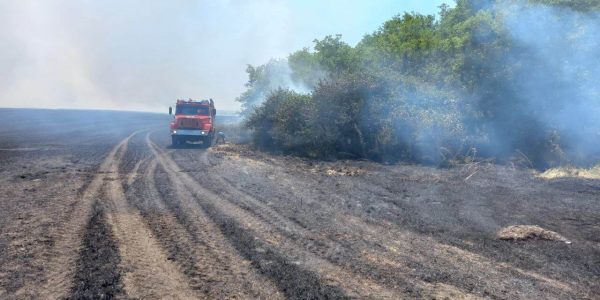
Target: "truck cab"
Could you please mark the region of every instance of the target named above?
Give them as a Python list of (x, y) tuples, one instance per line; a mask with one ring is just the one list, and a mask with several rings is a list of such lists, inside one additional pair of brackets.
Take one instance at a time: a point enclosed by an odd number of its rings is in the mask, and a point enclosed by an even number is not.
[[(202, 142), (203, 146), (208, 147), (211, 145), (215, 135), (215, 122), (216, 110), (212, 99), (197, 101), (191, 99), (187, 100), (177, 100), (175, 107), (174, 118), (170, 125), (170, 130), (173, 146), (183, 145), (189, 142)], [(173, 115), (172, 107), (169, 107), (169, 114)]]

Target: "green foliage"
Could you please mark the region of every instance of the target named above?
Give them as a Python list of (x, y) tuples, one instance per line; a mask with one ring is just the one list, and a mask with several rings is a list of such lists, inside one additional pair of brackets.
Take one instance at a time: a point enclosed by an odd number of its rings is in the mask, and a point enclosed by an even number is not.
[(330, 73), (336, 74), (339, 73), (345, 73), (355, 71), (359, 65), (359, 59), (353, 48), (341, 40), (342, 35), (338, 35), (334, 36), (326, 36), (323, 40), (314, 39), (315, 44), (314, 48), (316, 52), (315, 56), (320, 65)]
[(366, 157), (367, 138), (364, 125), (369, 123), (363, 121), (362, 113), (367, 101), (372, 97), (385, 93), (382, 83), (361, 74), (350, 74), (337, 76), (329, 80), (321, 82), (315, 89), (313, 96), (316, 109), (314, 121), (318, 126), (314, 133), (321, 142), (320, 153), (331, 155), (342, 153), (356, 157)]
[(305, 48), (288, 55), (288, 64), (292, 71), (291, 79), (297, 82), (301, 82), (310, 88), (314, 88), (320, 80), (326, 77), (326, 73), (323, 69), (319, 60), (314, 54), (310, 52), (308, 48)]
[(246, 84), (247, 90), (235, 100), (242, 103), (242, 112), (246, 112), (256, 104), (263, 96), (264, 90), (269, 90), (273, 84), (271, 81), (272, 76), (268, 75), (281, 65), (281, 62), (276, 60), (272, 60), (268, 63), (257, 67), (251, 65), (247, 65), (246, 72), (248, 75), (248, 81)]
[(274, 149), (314, 157), (346, 157), (355, 158), (364, 157), (377, 160), (393, 161), (406, 159), (438, 163), (444, 158), (440, 147), (451, 148), (455, 147), (454, 142), (462, 135), (463, 131), (455, 95), (440, 93), (433, 88), (398, 80), (392, 82), (364, 73), (345, 73), (320, 82), (316, 87), (312, 95), (302, 95), (292, 91), (279, 89), (271, 93), (262, 105), (258, 106), (247, 119), (247, 126), (253, 130), (253, 142), (263, 149)]
[(312, 98), (308, 95), (299, 94), (290, 90), (278, 89), (270, 93), (263, 104), (252, 111), (246, 121), (246, 125), (253, 130), (253, 142), (260, 147), (265, 148), (275, 148), (300, 154), (304, 154), (305, 149), (310, 149), (306, 146), (313, 140), (309, 133), (311, 124), (310, 119), (314, 109), (312, 103)]
[[(529, 157), (538, 166), (552, 160), (550, 153), (563, 153), (560, 144), (560, 130), (544, 126), (535, 120), (557, 107), (549, 101), (537, 103), (532, 109), (528, 96), (520, 92), (521, 81), (527, 80), (532, 71), (543, 74), (546, 67), (532, 51), (509, 34), (506, 21), (515, 13), (510, 8), (510, 4), (529, 5), (548, 5), (585, 12), (598, 12), (600, 4), (597, 0), (566, 1), (560, 0), (511, 0), (503, 2), (491, 0), (457, 0), (454, 7), (440, 6), (439, 17), (414, 13), (400, 14), (387, 21), (376, 31), (367, 35), (354, 47), (343, 42), (339, 34), (314, 41), (314, 50), (304, 49), (290, 54), (287, 60), (273, 61), (258, 67), (248, 66), (248, 90), (238, 99), (249, 113), (247, 124), (253, 131), (253, 142), (260, 147), (316, 157), (350, 157), (392, 161), (401, 159), (435, 163), (463, 154), (477, 146), (480, 154), (494, 156), (510, 155), (517, 149)], [(312, 93), (304, 95), (279, 87), (285, 87), (275, 75), (281, 75), (287, 66), (290, 80), (307, 87)], [(544, 82), (550, 87), (566, 85), (562, 80)], [(266, 97), (265, 91), (273, 91), (264, 102), (258, 100)]]
[(387, 68), (394, 68), (394, 70), (403, 74), (423, 75), (427, 69), (422, 67), (425, 62), (432, 57), (439, 41), (437, 30), (437, 25), (433, 16), (426, 16), (413, 13), (406, 13), (401, 16), (397, 16), (390, 20), (385, 22), (383, 26), (374, 34), (365, 36), (357, 48), (364, 53), (370, 53), (370, 55), (363, 55), (363, 58), (368, 60), (369, 64), (377, 68), (384, 66)]

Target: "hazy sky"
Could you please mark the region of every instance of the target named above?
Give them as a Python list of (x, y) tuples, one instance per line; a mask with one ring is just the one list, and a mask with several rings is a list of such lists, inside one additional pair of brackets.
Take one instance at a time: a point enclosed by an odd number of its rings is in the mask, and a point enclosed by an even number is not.
[(291, 52), (306, 47), (312, 47), (312, 40), (331, 34), (342, 34), (345, 41), (353, 45), (365, 34), (374, 31), (386, 20), (406, 10), (435, 15), (441, 2), (454, 2), (449, 0), (312, 0), (306, 1), (260, 0), (197, 1), (183, 0), (156, 1), (148, 0), (1, 0), (0, 5), (0, 107), (88, 108), (163, 111), (177, 98), (215, 98), (219, 109), (236, 110), (239, 105), (233, 100), (244, 90), (246, 64), (262, 64), (274, 57), (284, 57)]

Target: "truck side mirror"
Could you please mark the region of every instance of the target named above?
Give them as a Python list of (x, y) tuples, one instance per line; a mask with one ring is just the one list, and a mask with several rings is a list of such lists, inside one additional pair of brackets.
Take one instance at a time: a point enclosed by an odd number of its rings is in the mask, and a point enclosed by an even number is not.
[(212, 112), (213, 116), (216, 116), (216, 109), (213, 109), (213, 114)]
[(172, 115), (172, 107), (169, 107), (169, 115)]

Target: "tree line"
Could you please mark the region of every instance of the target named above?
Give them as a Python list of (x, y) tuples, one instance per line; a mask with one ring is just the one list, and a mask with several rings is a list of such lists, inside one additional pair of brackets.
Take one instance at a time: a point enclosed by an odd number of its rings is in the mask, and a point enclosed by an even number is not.
[(261, 66), (248, 66), (247, 90), (237, 99), (241, 102), (246, 126), (252, 130), (252, 142), (261, 149), (318, 158), (365, 158), (380, 161), (412, 161), (439, 165), (474, 156), (506, 160), (518, 155), (524, 157), (534, 166), (542, 168), (566, 163), (587, 164), (597, 161), (600, 155), (600, 121), (599, 64), (600, 44), (593, 30), (600, 29), (600, 0), (566, 1), (560, 0), (530, 1), (457, 0), (454, 6), (441, 5), (437, 16), (403, 12), (387, 21), (375, 32), (368, 34), (355, 46), (346, 44), (338, 34), (315, 40), (313, 49), (306, 48), (292, 53), (285, 59), (274, 59)]

